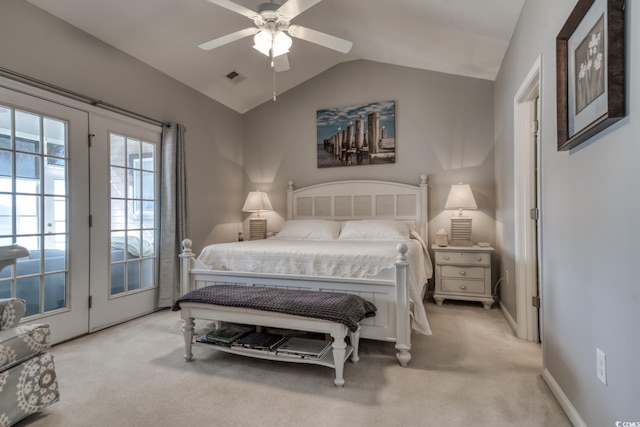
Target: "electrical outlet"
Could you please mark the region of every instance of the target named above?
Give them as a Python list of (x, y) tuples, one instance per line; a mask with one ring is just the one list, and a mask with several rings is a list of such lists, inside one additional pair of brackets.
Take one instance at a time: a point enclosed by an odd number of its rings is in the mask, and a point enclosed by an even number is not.
[(604, 352), (598, 348), (596, 348), (597, 371), (596, 374), (598, 379), (605, 385), (607, 384), (606, 379), (606, 357)]

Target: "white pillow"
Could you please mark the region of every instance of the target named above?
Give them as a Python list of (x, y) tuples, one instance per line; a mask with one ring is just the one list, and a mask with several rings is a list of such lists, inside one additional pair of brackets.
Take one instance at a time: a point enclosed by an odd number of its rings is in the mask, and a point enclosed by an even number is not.
[(405, 241), (410, 239), (409, 231), (410, 227), (408, 223), (403, 221), (385, 220), (360, 220), (356, 221), (344, 221), (338, 240), (368, 240), (391, 241)]
[(323, 220), (292, 220), (286, 222), (280, 232), (272, 238), (282, 239), (303, 240), (334, 240), (339, 236), (341, 223), (337, 221)]

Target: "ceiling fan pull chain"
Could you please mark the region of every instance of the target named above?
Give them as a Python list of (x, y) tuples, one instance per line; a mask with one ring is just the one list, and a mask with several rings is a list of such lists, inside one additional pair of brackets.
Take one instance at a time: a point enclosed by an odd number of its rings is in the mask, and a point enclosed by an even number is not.
[(273, 75), (273, 101), (276, 101), (276, 88), (275, 86), (276, 72), (274, 67), (272, 67)]

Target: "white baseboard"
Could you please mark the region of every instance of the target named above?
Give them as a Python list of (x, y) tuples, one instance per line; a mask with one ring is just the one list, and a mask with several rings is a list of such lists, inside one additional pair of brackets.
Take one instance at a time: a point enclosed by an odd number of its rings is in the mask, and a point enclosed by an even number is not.
[(549, 371), (545, 368), (542, 375), (543, 379), (557, 400), (567, 416), (574, 426), (579, 427), (587, 427), (587, 424), (582, 419), (577, 411), (568, 398), (564, 393)]
[(512, 329), (516, 335), (517, 337), (517, 324), (506, 308), (503, 304), (502, 301), (499, 301), (499, 305), (502, 313), (505, 318)]
[[(542, 377), (545, 382), (569, 419), (575, 427), (587, 427), (587, 424), (584, 422), (579, 414), (559, 385), (548, 370), (544, 367)], [(499, 304), (503, 315), (514, 332), (517, 337), (517, 324), (500, 300)]]

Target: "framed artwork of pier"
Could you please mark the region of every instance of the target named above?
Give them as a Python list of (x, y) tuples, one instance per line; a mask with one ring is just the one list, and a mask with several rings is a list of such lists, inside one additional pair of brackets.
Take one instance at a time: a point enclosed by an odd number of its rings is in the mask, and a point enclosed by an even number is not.
[(323, 109), (317, 110), (317, 168), (395, 163), (396, 153), (396, 144), (395, 101), (383, 101), (353, 106)]
[(556, 39), (557, 97), (557, 136), (558, 151), (567, 150), (575, 147), (600, 132), (625, 116), (625, 73), (624, 42), (625, 0), (579, 0)]

